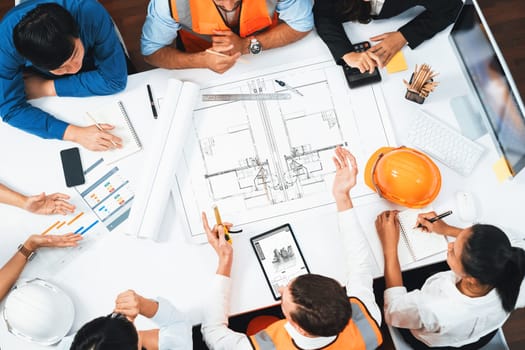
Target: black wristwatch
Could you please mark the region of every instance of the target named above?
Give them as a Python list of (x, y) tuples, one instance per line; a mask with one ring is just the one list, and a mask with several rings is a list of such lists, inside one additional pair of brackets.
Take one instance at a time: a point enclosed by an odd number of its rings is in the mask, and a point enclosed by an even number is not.
[(25, 256), (27, 261), (30, 261), (34, 256), (36, 254), (35, 251), (32, 251), (25, 247), (25, 246), (22, 242), (17, 248), (20, 253)]
[(262, 50), (262, 45), (256, 38), (252, 37), (249, 46), (249, 51), (253, 54), (259, 54)]

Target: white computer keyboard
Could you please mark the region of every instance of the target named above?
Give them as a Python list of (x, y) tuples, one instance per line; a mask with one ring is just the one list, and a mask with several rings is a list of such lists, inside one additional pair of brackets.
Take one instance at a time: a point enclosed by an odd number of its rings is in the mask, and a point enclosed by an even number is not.
[(464, 176), (468, 176), (472, 171), (482, 155), (484, 151), (483, 147), (475, 142), (467, 138), (440, 120), (432, 116), (424, 110), (420, 110), (409, 132), (407, 145), (421, 150), (455, 171)]

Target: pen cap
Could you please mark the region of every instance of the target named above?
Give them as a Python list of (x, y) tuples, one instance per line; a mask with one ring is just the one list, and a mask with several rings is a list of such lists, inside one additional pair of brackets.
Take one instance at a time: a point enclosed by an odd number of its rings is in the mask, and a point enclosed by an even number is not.
[(439, 169), (433, 161), (425, 154), (414, 149), (406, 147), (382, 147), (373, 154), (368, 161), (364, 173), (365, 183), (382, 197), (397, 204), (412, 208), (421, 208), (426, 206), (432, 202), (438, 195), (441, 187), (441, 175)]

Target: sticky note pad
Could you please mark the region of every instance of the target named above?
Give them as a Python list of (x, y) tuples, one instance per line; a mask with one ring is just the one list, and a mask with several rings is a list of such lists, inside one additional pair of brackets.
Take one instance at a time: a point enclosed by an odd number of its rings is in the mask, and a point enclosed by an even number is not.
[(512, 175), (507, 163), (505, 157), (501, 157), (492, 167), (497, 177), (499, 183), (501, 183), (511, 177)]
[(408, 66), (405, 59), (403, 54), (402, 51), (398, 51), (392, 58), (386, 66), (387, 72), (390, 74), (406, 70), (408, 69)]

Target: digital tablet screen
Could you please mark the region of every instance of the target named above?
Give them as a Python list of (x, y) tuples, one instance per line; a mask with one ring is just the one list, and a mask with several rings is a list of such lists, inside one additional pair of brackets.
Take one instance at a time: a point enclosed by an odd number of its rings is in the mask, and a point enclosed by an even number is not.
[(281, 297), (279, 289), (287, 285), (292, 280), (299, 275), (308, 274), (309, 270), (303, 257), (289, 223), (269, 231), (251, 238), (251, 242), (259, 262), (263, 270), (264, 274), (275, 300), (279, 300)]

